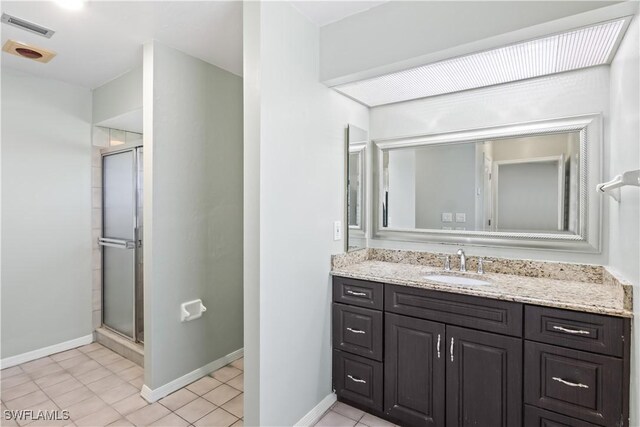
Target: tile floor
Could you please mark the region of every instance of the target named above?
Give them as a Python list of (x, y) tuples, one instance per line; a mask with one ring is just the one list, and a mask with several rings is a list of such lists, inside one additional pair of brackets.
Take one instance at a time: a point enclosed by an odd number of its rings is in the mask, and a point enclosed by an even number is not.
[(340, 402), (336, 402), (323, 416), (314, 426), (320, 427), (395, 427), (395, 425), (389, 422), (363, 411)]
[[(1, 401), (0, 425), (5, 426), (41, 425), (48, 426), (196, 426), (243, 426), (243, 359), (238, 360), (152, 404), (140, 397), (139, 392), (143, 384), (143, 369), (137, 365), (97, 343), (89, 345), (32, 361), (0, 371)], [(5, 420), (4, 410), (30, 410), (69, 410), (70, 421), (23, 421)]]

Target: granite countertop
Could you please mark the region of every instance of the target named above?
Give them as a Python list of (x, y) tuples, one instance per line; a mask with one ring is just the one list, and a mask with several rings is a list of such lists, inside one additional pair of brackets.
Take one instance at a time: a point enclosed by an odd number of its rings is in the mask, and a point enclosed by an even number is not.
[[(350, 265), (337, 266), (331, 271), (332, 275), (387, 283), (490, 298), (593, 313), (625, 317), (634, 317), (629, 294), (621, 284), (588, 283), (584, 282), (496, 273), (486, 273), (482, 275), (473, 272), (461, 273), (454, 271), (444, 272), (442, 268), (422, 265), (369, 260), (364, 260)], [(425, 279), (426, 276), (435, 274), (455, 275), (487, 281), (489, 285), (473, 286), (452, 285)]]

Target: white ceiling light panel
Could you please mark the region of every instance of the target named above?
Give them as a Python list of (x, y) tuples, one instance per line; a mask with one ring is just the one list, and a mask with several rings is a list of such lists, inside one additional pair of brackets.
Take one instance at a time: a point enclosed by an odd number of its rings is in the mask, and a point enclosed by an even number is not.
[(628, 19), (622, 18), (568, 32), (450, 59), (361, 81), (335, 86), (334, 89), (370, 107), (499, 84), (609, 63), (619, 42)]

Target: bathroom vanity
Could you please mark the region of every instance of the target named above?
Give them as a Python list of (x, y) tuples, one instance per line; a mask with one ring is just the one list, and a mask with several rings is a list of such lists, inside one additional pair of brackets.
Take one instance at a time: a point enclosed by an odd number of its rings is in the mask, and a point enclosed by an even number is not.
[[(365, 260), (333, 269), (333, 387), (339, 400), (403, 426), (574, 426), (628, 426), (630, 326), (630, 297), (620, 283), (579, 282), (542, 277), (527, 277), (515, 275), (444, 272), (433, 266)], [(425, 279), (436, 272), (453, 277), (470, 277), (487, 281), (487, 286), (458, 286)]]

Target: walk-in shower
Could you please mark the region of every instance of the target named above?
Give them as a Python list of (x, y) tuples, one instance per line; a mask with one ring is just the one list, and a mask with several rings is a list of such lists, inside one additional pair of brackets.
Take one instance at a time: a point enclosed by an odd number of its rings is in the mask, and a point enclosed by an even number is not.
[(116, 147), (102, 151), (103, 191), (102, 215), (103, 231), (99, 243), (102, 249), (102, 259), (103, 325), (112, 330), (136, 342), (144, 342), (143, 305), (143, 275), (142, 252), (143, 228), (142, 224), (143, 158), (143, 148), (139, 146)]

